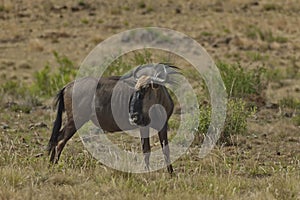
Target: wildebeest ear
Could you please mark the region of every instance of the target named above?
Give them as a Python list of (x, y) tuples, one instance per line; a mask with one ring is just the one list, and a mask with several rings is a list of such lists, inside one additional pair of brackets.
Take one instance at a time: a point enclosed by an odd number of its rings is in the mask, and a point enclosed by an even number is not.
[(128, 79), (124, 79), (123, 81), (126, 85), (127, 83), (127, 86), (133, 89), (135, 89), (135, 87), (136, 83), (132, 80)]

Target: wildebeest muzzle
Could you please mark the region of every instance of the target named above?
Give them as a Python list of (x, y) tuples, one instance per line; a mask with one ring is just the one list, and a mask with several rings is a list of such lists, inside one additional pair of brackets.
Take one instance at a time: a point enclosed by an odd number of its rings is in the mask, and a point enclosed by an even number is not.
[(148, 123), (144, 116), (143, 111), (143, 99), (145, 94), (146, 88), (141, 88), (141, 89), (134, 92), (130, 99), (129, 104), (129, 121), (132, 125), (145, 126), (148, 124)]

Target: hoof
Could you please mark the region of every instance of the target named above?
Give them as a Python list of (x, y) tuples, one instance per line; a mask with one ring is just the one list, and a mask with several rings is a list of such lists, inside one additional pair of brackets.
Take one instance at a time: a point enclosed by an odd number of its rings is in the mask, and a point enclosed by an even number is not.
[(173, 169), (172, 165), (168, 165), (170, 166), (167, 166), (167, 169), (170, 174), (171, 174), (173, 173)]

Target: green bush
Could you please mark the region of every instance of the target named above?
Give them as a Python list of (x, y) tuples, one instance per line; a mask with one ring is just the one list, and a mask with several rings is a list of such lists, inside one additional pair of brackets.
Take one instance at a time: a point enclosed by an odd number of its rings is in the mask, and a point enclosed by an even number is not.
[(19, 81), (9, 80), (1, 85), (1, 93), (6, 94), (12, 96), (14, 96), (16, 98), (24, 98), (27, 92), (27, 90), (26, 85), (24, 85), (20, 82)]
[(127, 62), (126, 63), (122, 57), (120, 57), (111, 63), (105, 71), (103, 75), (104, 76), (113, 76), (122, 75), (132, 68), (131, 64)]
[[(246, 102), (241, 99), (230, 99), (227, 104), (227, 110), (225, 123), (220, 137), (219, 142), (224, 143), (230, 143), (231, 141), (232, 136), (236, 135), (245, 134), (247, 130), (247, 119), (256, 112), (255, 108), (251, 108), (251, 109), (247, 107)], [(210, 103), (205, 105), (201, 105), (200, 108), (200, 117), (199, 121), (198, 134), (200, 135), (204, 135), (207, 133), (211, 120), (211, 107)]]
[[(221, 62), (220, 61), (217, 65), (226, 88), (228, 95), (229, 99), (227, 105), (227, 111), (225, 123), (219, 141), (222, 143), (230, 143), (232, 136), (241, 134), (245, 134), (247, 130), (247, 119), (254, 113), (256, 109), (256, 105), (251, 102), (250, 99), (253, 95), (262, 97), (263, 93), (263, 89), (265, 88), (265, 83), (263, 80), (263, 76), (265, 72), (264, 68), (259, 68), (248, 70), (244, 69), (240, 64), (232, 65)], [(200, 114), (198, 134), (201, 135), (206, 134), (211, 120), (211, 104), (206, 104), (204, 105), (200, 105)], [(206, 90), (208, 88), (202, 87)]]
[(247, 129), (247, 119), (251, 116), (256, 112), (256, 107), (248, 108), (246, 102), (241, 99), (233, 99), (228, 101), (227, 108), (227, 117), (225, 121), (225, 124), (223, 132), (222, 137), (225, 141), (232, 135), (245, 134)]
[(4, 100), (10, 102), (20, 101), (19, 102), (18, 106), (13, 106), (10, 108), (14, 111), (22, 111), (26, 113), (30, 112), (32, 106), (37, 106), (41, 104), (41, 103), (37, 97), (37, 96), (33, 94), (29, 87), (25, 84), (19, 81), (16, 81), (10, 80), (0, 85), (0, 99), (1, 103)]
[(32, 85), (26, 84), (21, 81), (8, 81), (0, 85), (1, 102), (4, 98), (4, 95), (10, 101), (16, 101), (20, 102), (20, 104), (11, 108), (12, 110), (17, 111), (23, 111), (28, 113), (29, 107), (36, 106), (41, 104), (38, 97), (48, 97), (52, 96), (60, 89), (66, 84), (74, 79), (76, 74), (76, 71), (72, 62), (65, 56), (60, 56), (57, 52), (53, 52), (58, 65), (57, 70), (53, 70), (48, 64), (42, 70), (35, 73), (34, 76), (34, 81)]
[(204, 105), (200, 105), (199, 112), (199, 121), (198, 132), (201, 134), (205, 134), (207, 131), (209, 127), (211, 119), (211, 106), (206, 104)]
[(52, 96), (60, 89), (69, 82), (73, 80), (75, 78), (76, 74), (76, 70), (73, 63), (65, 56), (61, 56), (56, 52), (54, 52), (54, 54), (56, 61), (58, 65), (58, 71), (52, 71), (50, 66), (48, 64), (40, 71), (36, 72), (34, 76), (35, 80), (34, 84), (32, 85), (31, 90), (39, 96), (45, 96), (47, 97)]
[(262, 75), (264, 74), (265, 70), (264, 68), (258, 68), (250, 70), (245, 70), (240, 64), (234, 65), (230, 65), (225, 63), (219, 62), (217, 64), (227, 91), (229, 98), (246, 98), (251, 95), (261, 95), (262, 91), (265, 87), (265, 85), (263, 81), (262, 80)]

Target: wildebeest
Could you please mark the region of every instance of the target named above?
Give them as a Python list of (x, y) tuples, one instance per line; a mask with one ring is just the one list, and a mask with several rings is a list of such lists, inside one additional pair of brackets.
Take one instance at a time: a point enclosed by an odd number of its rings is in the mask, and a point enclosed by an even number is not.
[[(149, 170), (149, 159), (151, 151), (149, 137), (149, 127), (157, 129), (160, 142), (167, 166), (168, 173), (172, 173), (173, 169), (170, 160), (167, 132), (167, 123), (173, 111), (174, 104), (165, 85), (167, 83), (171, 83), (170, 77), (174, 74), (178, 73), (178, 68), (174, 66), (158, 63), (160, 64), (151, 64), (141, 65), (124, 76), (103, 77), (98, 80), (91, 77), (85, 77), (70, 83), (60, 90), (56, 98), (57, 114), (48, 146), (48, 150), (50, 155), (50, 162), (57, 163), (64, 147), (68, 140), (74, 135), (77, 130), (90, 120), (96, 125), (101, 127), (102, 131), (111, 132), (124, 131), (139, 128), (141, 137), (142, 149), (146, 166)], [(153, 111), (151, 117), (149, 111), (152, 106), (158, 104), (164, 108), (165, 113), (158, 109)], [(62, 113), (66, 110), (67, 120), (63, 128), (61, 130), (62, 122)], [(162, 126), (157, 123), (151, 123), (152, 119), (154, 121), (163, 122)], [(117, 117), (115, 113), (114, 110), (117, 110)]]

